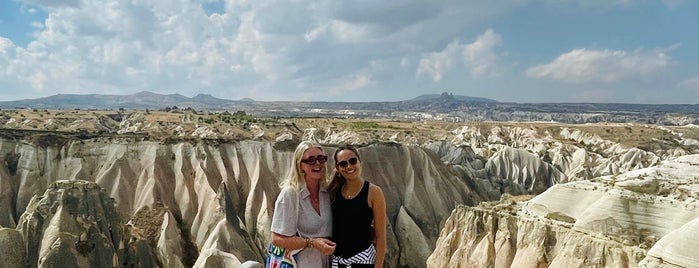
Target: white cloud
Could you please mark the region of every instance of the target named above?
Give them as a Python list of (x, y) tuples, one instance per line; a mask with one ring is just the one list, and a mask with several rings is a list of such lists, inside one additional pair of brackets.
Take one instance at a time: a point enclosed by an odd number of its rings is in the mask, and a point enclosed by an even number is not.
[[(200, 3), (191, 1), (105, 2), (94, 0), (87, 0), (77, 5), (68, 1), (64, 5), (57, 3), (42, 3), (49, 12), (48, 17), (41, 25), (36, 39), (25, 48), (20, 48), (9, 69), (14, 69), (15, 79), (26, 81), (28, 87), (37, 92), (48, 90), (58, 91), (105, 90), (117, 89), (116, 94), (132, 92), (144, 89), (174, 91), (181, 89), (193, 91), (205, 90), (216, 91), (208, 86), (223, 88), (234, 81), (244, 85), (259, 77), (263, 79), (277, 79), (285, 69), (276, 68), (280, 62), (274, 54), (267, 51), (264, 45), (277, 41), (259, 32), (254, 12), (242, 9), (236, 14), (215, 14), (208, 16)], [(66, 8), (73, 5), (80, 8)]]
[(9, 49), (15, 48), (13, 42), (9, 39), (0, 36), (0, 53), (4, 54), (2, 55), (7, 55)]
[(328, 25), (324, 25), (312, 29), (306, 33), (304, 34), (304, 38), (307, 42), (311, 42), (326, 34), (327, 34)]
[(429, 53), (419, 61), (417, 72), (418, 77), (424, 74), (429, 76), (435, 81), (440, 81), (448, 71), (449, 73), (456, 63), (463, 63), (473, 77), (481, 77), (495, 74), (493, 67), (499, 58), (493, 49), (502, 43), (500, 36), (491, 29), (488, 29), (485, 33), (481, 34), (473, 43), (461, 45), (458, 41), (454, 41), (447, 46), (444, 50), (437, 52)]
[(671, 64), (671, 58), (662, 51), (658, 50), (650, 51), (639, 50), (631, 52), (607, 50), (597, 50), (577, 49), (561, 55), (552, 62), (547, 64), (535, 66), (526, 70), (526, 74), (530, 77), (535, 78), (548, 78), (560, 81), (572, 83), (597, 82), (613, 82), (630, 78), (648, 76), (665, 69)]
[(4, 77), (9, 71), (8, 69), (10, 60), (13, 56), (15, 47), (11, 40), (0, 36), (0, 78)]
[[(458, 1), (430, 2), (403, 0), (392, 2), (359, 1), (349, 2), (322, 2), (307, 0), (282, 1), (216, 0), (163, 0), (141, 1), (63, 0), (22, 0), (28, 5), (36, 7), (47, 14), (46, 20), (34, 22), (34, 38), (28, 45), (5, 50), (6, 61), (0, 63), (0, 87), (19, 87), (27, 97), (59, 93), (82, 93), (109, 92), (115, 94), (127, 94), (143, 90), (190, 95), (217, 92), (220, 97), (233, 98), (271, 96), (277, 99), (288, 99), (296, 92), (317, 92), (320, 88), (337, 90), (358, 89), (373, 85), (384, 90), (390, 97), (391, 83), (407, 83), (415, 78), (412, 68), (421, 62), (420, 57), (437, 46), (445, 47), (444, 40), (454, 40), (453, 32), (464, 32), (464, 25), (477, 29), (483, 29), (470, 24), (509, 9), (506, 5), (482, 5)], [(430, 77), (464, 66), (474, 75), (487, 75), (490, 71), (487, 47), (491, 45), (487, 33), (471, 44), (452, 43), (456, 50), (447, 52), (456, 57), (454, 66), (437, 66), (435, 71), (422, 71)], [(209, 4), (215, 1), (225, 1), (222, 6)], [(210, 12), (211, 6), (216, 6), (216, 12)], [(400, 73), (394, 73), (393, 67), (400, 69)], [(374, 66), (377, 61), (386, 65)]]
[(417, 72), (418, 77), (424, 74), (430, 76), (434, 81), (438, 81), (442, 80), (444, 73), (445, 73), (451, 70), (454, 64), (454, 59), (458, 58), (460, 53), (462, 50), (462, 46), (457, 41), (453, 41), (443, 51), (430, 53), (420, 60)]
[(30, 76), (28, 80), (34, 89), (42, 90), (46, 81), (47, 77), (42, 71), (38, 71)]
[(331, 20), (326, 24), (312, 29), (304, 35), (305, 41), (310, 42), (324, 36), (332, 37), (336, 41), (343, 43), (348, 43), (359, 42), (371, 37), (373, 35), (371, 26), (366, 24), (356, 24), (338, 20)]
[(494, 52), (494, 48), (501, 45), (502, 41), (500, 36), (491, 29), (488, 29), (485, 33), (479, 36), (475, 42), (467, 45), (463, 49), (463, 54), (465, 63), (471, 70), (471, 74), (475, 77), (485, 76), (493, 73), (493, 64), (497, 61), (498, 57)]
[[(235, 0), (150, 0), (146, 1), (88, 0), (21, 0), (25, 17), (34, 20), (27, 32), (0, 39), (0, 99), (38, 97), (59, 93), (96, 93), (128, 94), (143, 90), (192, 96), (198, 93), (213, 93), (218, 97), (235, 99), (245, 97), (261, 100), (286, 100), (304, 96), (310, 100), (336, 99), (335, 95), (318, 92), (353, 92), (362, 94), (342, 95), (342, 100), (353, 101), (364, 100), (405, 99), (435, 88), (475, 89), (468, 94), (504, 94), (503, 99), (512, 99), (517, 94), (488, 92), (478, 88), (504, 88), (529, 82), (546, 86), (548, 81), (521, 81), (521, 63), (542, 58), (539, 52), (561, 49), (552, 43), (550, 50), (520, 51), (541, 42), (557, 42), (557, 37), (535, 43), (517, 34), (502, 37), (493, 30), (483, 30), (492, 25), (504, 25), (512, 33), (519, 30), (508, 16), (524, 10), (538, 12), (528, 8), (529, 0), (505, 1), (426, 1), (404, 0), (391, 1)], [(581, 50), (567, 53), (547, 64), (531, 68), (527, 74), (534, 77), (576, 82), (595, 81), (617, 81), (629, 78), (649, 76), (671, 64), (670, 59), (663, 51), (635, 51)], [(603, 16), (609, 10), (637, 4), (630, 1), (563, 1), (546, 1), (540, 3), (547, 10), (563, 11), (575, 16), (588, 12)], [(627, 88), (641, 88), (644, 79), (628, 79)], [(504, 67), (501, 53), (506, 51), (516, 63)], [(684, 50), (672, 55), (690, 67)], [(590, 28), (587, 34), (592, 42), (598, 29)], [(658, 39), (653, 42), (691, 42), (680, 38), (668, 41)], [(620, 47), (626, 45), (621, 35), (614, 43)], [(503, 79), (475, 80), (471, 77), (494, 77)], [(664, 81), (676, 84), (671, 72)], [(692, 25), (676, 32), (688, 32)], [(531, 100), (535, 99), (537, 92), (532, 89)], [(542, 35), (549, 31), (545, 28), (540, 28)], [(550, 21), (541, 21), (542, 27)]]
[(362, 89), (366, 87), (372, 83), (372, 79), (371, 75), (352, 75), (341, 78), (337, 84), (329, 90), (329, 93), (336, 95), (341, 95), (345, 94)]

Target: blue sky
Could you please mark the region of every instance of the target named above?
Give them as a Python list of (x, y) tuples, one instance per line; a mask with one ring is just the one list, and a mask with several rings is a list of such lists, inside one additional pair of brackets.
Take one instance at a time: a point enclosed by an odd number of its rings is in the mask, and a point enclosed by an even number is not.
[(391, 101), (411, 99), (422, 94), (450, 93), (520, 103), (563, 102), (674, 103), (699, 104), (699, 1), (679, 0), (652, 1), (648, 0), (502, 0), (386, 1), (364, 0), (349, 1), (183, 0), (0, 0), (0, 101), (44, 97), (60, 93), (83, 94), (130, 94), (145, 90), (165, 94), (177, 93), (191, 97), (201, 93), (227, 99), (251, 98), (263, 101), (292, 100), (315, 101)]

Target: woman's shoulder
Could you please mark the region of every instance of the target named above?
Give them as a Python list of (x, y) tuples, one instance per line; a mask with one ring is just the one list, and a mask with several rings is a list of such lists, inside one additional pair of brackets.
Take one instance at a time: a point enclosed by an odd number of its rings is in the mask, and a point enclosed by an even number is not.
[(381, 187), (373, 183), (370, 183), (368, 193), (368, 197), (369, 205), (372, 209), (375, 208), (375, 205), (379, 205), (381, 207), (385, 207), (385, 197)]
[(369, 188), (372, 189), (376, 189), (381, 190), (381, 187), (374, 183), (368, 180), (366, 180), (366, 184), (367, 183), (369, 184)]
[(289, 198), (294, 197), (298, 195), (298, 190), (292, 187), (288, 186), (285, 186), (281, 188), (280, 191), (278, 198)]
[(383, 195), (383, 192), (380, 186), (376, 185), (375, 183), (369, 182), (369, 195)]
[(290, 192), (294, 192), (297, 190), (290, 186), (284, 186), (280, 188), (280, 194), (284, 193), (288, 194)]

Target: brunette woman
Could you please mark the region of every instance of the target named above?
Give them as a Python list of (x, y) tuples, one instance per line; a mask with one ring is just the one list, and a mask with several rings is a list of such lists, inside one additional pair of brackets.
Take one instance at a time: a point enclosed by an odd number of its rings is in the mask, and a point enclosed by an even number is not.
[(335, 165), (335, 171), (329, 189), (334, 194), (332, 203), (333, 219), (333, 233), (332, 240), (337, 244), (332, 259), (332, 267), (383, 267), (386, 248), (386, 207), (384, 195), (380, 187), (364, 179), (361, 174), (362, 164), (359, 154), (355, 148), (350, 146), (342, 146), (337, 149), (334, 155)]

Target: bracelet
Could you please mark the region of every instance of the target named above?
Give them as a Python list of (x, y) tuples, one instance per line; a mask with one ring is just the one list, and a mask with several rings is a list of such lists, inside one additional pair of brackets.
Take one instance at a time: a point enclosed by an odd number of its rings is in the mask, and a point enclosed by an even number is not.
[(305, 243), (304, 248), (313, 248), (313, 246), (312, 242), (313, 242), (311, 238), (305, 238)]

